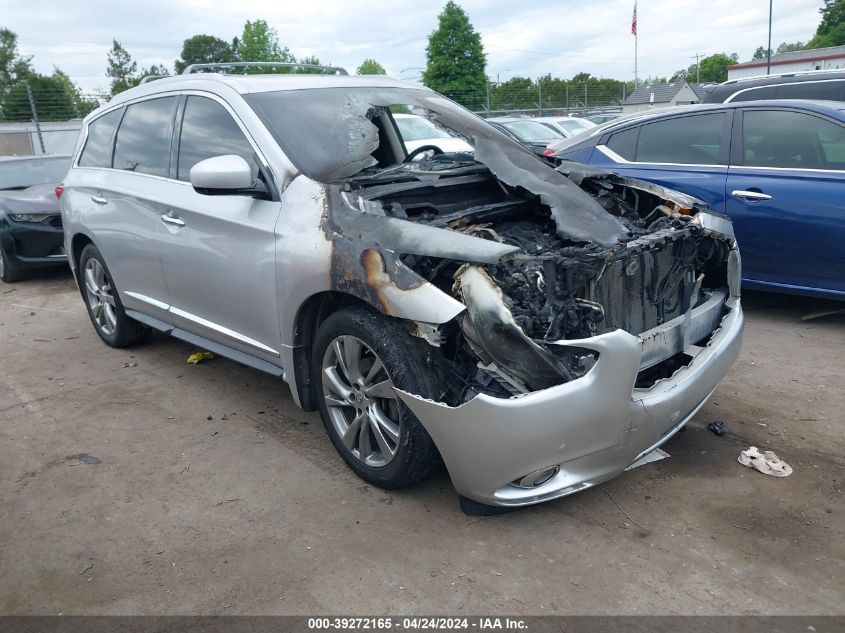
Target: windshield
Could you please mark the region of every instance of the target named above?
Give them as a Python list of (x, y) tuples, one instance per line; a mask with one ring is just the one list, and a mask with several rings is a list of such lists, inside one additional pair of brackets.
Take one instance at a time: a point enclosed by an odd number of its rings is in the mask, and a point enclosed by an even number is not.
[[(260, 117), (284, 152), (303, 173), (314, 180), (326, 183), (344, 179), (379, 163), (383, 149), (380, 144), (385, 136), (383, 116), (390, 112), (426, 111), (427, 117), (411, 117), (411, 121), (427, 123), (426, 135), (443, 128), (474, 146), (478, 135), (496, 138), (496, 142), (521, 147), (517, 142), (449, 99), (423, 88), (367, 88), (324, 88), (308, 90), (287, 90), (246, 94), (244, 98)], [(397, 117), (395, 121), (399, 123), (407, 117)]]
[(580, 187), (541, 158), (505, 133), (449, 99), (423, 88), (388, 87), (342, 88), (287, 90), (246, 94), (244, 98), (263, 122), (278, 144), (305, 177), (323, 183), (334, 183), (355, 177), (361, 179), (389, 176), (430, 179), (444, 174), (419, 169), (419, 164), (403, 160), (404, 154), (396, 145), (400, 141), (393, 129), (391, 114), (401, 105), (401, 112), (425, 110), (432, 121), (472, 145), (475, 150), (471, 158), (450, 158), (453, 164), (484, 165), (503, 185), (522, 188), (537, 194), (550, 209), (559, 233), (575, 241), (588, 241), (610, 246), (627, 233), (626, 227)]
[(34, 185), (43, 184), (58, 184), (65, 177), (70, 165), (70, 157), (60, 158), (28, 159), (5, 161), (0, 161), (0, 190), (9, 189), (24, 189)]
[(590, 122), (586, 125), (578, 121), (562, 119), (558, 119), (554, 122), (558, 125), (557, 126), (570, 133), (579, 132), (594, 126), (595, 125)]
[(438, 138), (451, 138), (450, 134), (444, 130), (440, 129), (431, 122), (423, 117), (413, 116), (394, 117), (404, 141), (417, 141)]
[(513, 133), (521, 140), (527, 142), (540, 142), (552, 139), (563, 138), (562, 134), (543, 124), (533, 121), (515, 121), (501, 123), (501, 125)]

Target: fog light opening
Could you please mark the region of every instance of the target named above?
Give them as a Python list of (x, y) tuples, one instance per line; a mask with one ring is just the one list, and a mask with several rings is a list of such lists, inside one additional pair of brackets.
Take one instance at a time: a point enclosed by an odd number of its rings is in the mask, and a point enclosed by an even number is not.
[(525, 488), (534, 488), (542, 485), (548, 482), (559, 472), (559, 466), (554, 466), (535, 471), (525, 476), (514, 483), (520, 487)]

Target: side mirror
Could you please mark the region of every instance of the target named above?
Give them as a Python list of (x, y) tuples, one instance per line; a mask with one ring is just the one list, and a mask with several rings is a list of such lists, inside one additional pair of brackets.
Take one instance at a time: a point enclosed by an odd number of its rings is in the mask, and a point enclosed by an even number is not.
[(266, 187), (259, 181), (253, 179), (251, 167), (243, 157), (236, 155), (221, 155), (198, 162), (190, 169), (190, 182), (194, 189), (199, 193), (206, 195), (253, 195), (266, 193)]

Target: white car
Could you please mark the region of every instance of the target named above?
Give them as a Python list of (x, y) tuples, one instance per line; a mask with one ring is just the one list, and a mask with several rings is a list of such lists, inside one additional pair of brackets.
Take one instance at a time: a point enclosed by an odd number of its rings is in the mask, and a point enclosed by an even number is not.
[(473, 147), (465, 141), (452, 135), (423, 116), (409, 114), (395, 113), (393, 117), (402, 137), (407, 153), (411, 153), (424, 146), (430, 146), (438, 148), (442, 152), (446, 153), (453, 152), (473, 152)]
[(596, 124), (586, 119), (576, 117), (562, 116), (554, 116), (550, 117), (536, 117), (535, 120), (556, 130), (563, 134), (566, 138), (579, 133), (596, 126)]

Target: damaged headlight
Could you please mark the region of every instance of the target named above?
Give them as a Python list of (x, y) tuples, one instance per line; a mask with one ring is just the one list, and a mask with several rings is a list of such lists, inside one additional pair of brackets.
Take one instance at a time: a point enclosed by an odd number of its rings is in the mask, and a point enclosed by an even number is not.
[(57, 216), (59, 214), (10, 214), (9, 216), (13, 221), (25, 223), (40, 223), (49, 220), (49, 219)]
[(501, 290), (481, 267), (467, 264), (456, 273), (456, 294), (460, 296), (467, 309), (460, 326), (467, 342), (480, 360), (477, 368), (490, 376), (509, 393), (516, 394), (547, 388), (576, 379), (586, 374), (599, 357), (597, 352), (577, 347), (558, 345), (542, 346), (526, 335), (504, 303)]

